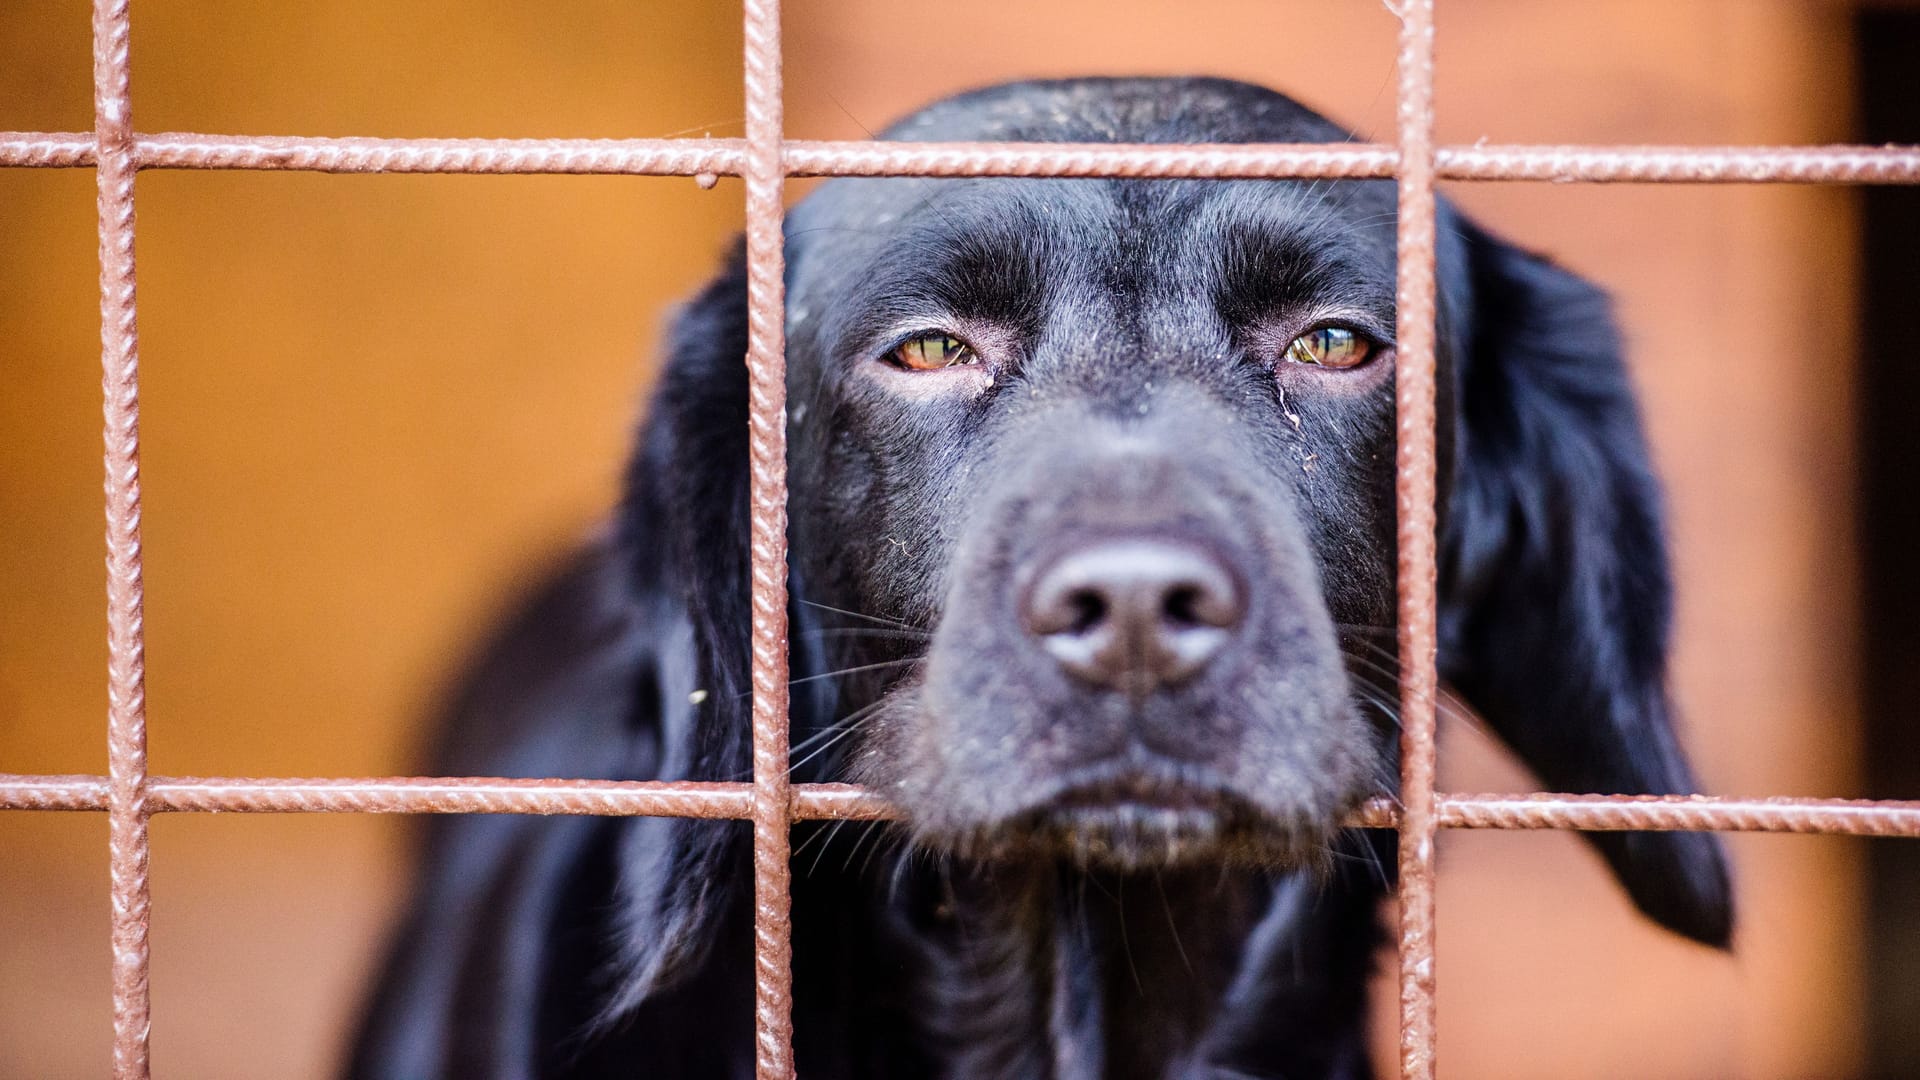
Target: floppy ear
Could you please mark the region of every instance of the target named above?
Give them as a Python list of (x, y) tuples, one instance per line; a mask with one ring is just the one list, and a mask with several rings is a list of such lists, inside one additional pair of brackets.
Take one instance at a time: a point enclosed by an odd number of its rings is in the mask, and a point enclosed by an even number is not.
[[(473, 664), (443, 726), (434, 772), (450, 775), (554, 776), (623, 779), (736, 779), (747, 763), (747, 654), (745, 278), (737, 253), (721, 276), (685, 309), (674, 328), (670, 358), (632, 465), (616, 539), (594, 544), (534, 594)], [(476, 815), (434, 819), (423, 877), (365, 1017), (348, 1075), (356, 1077), (519, 1076), (539, 1071), (545, 1031), (565, 1032), (568, 1055), (593, 1044), (575, 1040), (596, 1021), (625, 1020), (633, 1036), (656, 1046), (684, 1024), (671, 1008), (651, 1016), (632, 1015), (657, 992), (700, 971), (717, 936), (720, 922), (740, 915), (750, 882), (743, 822), (657, 818), (611, 819)], [(610, 943), (620, 959), (612, 972), (603, 963)], [(708, 1027), (748, 1017), (702, 1016)]]
[[(1695, 783), (1674, 732), (1665, 684), (1670, 631), (1671, 589), (1659, 493), (1606, 298), (1596, 287), (1455, 219), (1465, 236), (1468, 296), (1453, 298), (1463, 334), (1456, 347), (1454, 477), (1442, 537), (1442, 670), (1550, 789), (1582, 793), (1663, 794), (1692, 792)], [(1715, 946), (1729, 944), (1733, 919), (1728, 873), (1720, 844), (1713, 834), (1681, 832), (1587, 832), (1641, 910), (1674, 931)]]
[[(627, 473), (619, 536), (645, 621), (669, 631), (658, 655), (652, 689), (660, 700), (660, 779), (741, 780), (750, 775), (750, 612), (747, 280), (744, 241), (736, 241), (720, 273), (678, 313), (670, 337), (669, 356)], [(697, 969), (729, 914), (740, 915), (751, 892), (750, 828), (745, 822), (690, 819), (646, 819), (634, 822), (620, 843), (621, 967), (608, 1015), (623, 1013)], [(796, 602), (802, 590), (794, 583), (788, 612), (794, 640), (789, 662), (796, 675), (818, 669), (818, 651), (805, 631), (813, 617)], [(797, 731), (826, 713), (831, 684), (816, 680), (794, 695), (789, 708)]]
[[(665, 654), (658, 676), (662, 779), (737, 780), (746, 776), (749, 759), (749, 606), (748, 583), (747, 307), (744, 247), (737, 244), (720, 274), (680, 312), (671, 333), (670, 352), (628, 472), (619, 533), (638, 596), (655, 607), (649, 616), (681, 627), (681, 648)], [(750, 885), (744, 855), (747, 832), (741, 822), (654, 818), (636, 823), (623, 839), (620, 878), (623, 969), (613, 1009), (621, 1012), (698, 966), (725, 914)]]

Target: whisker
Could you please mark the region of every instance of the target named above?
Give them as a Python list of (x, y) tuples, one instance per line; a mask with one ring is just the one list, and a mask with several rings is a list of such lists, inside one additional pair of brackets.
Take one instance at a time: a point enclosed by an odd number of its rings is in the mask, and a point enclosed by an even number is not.
[(1329, 847), (1329, 853), (1337, 860), (1342, 859), (1368, 866), (1373, 870), (1376, 881), (1384, 888), (1390, 885), (1386, 869), (1375, 846), (1365, 834), (1365, 830), (1343, 829), (1341, 833), (1354, 837), (1362, 854), (1358, 855), (1347, 854)]
[[(1367, 700), (1389, 715), (1397, 727), (1401, 723), (1398, 681), (1387, 685), (1370, 680), (1365, 673), (1349, 670), (1350, 681), (1356, 689), (1363, 688), (1374, 693)], [(1483, 720), (1468, 705), (1453, 694), (1443, 691), (1435, 702), (1436, 715), (1484, 730)], [(1364, 663), (1359, 657), (1348, 657), (1358, 663)]]
[[(1439, 714), (1478, 728), (1484, 728), (1483, 719), (1472, 707), (1450, 688), (1443, 685), (1438, 688), (1435, 706)], [(1393, 667), (1389, 668), (1343, 649), (1343, 654), (1356, 663), (1364, 665), (1389, 680), (1389, 685), (1377, 686), (1381, 691), (1397, 695), (1399, 690), (1398, 659), (1397, 654), (1365, 641), (1356, 643), (1367, 647), (1377, 655), (1391, 662)]]
[[(818, 729), (797, 742), (790, 744), (789, 755), (804, 754), (820, 745), (822, 741), (833, 740), (846, 733), (848, 724), (856, 721), (853, 715)], [(798, 762), (790, 766), (790, 770), (799, 766)]]
[(866, 671), (919, 663), (919, 658), (904, 658), (848, 667), (806, 676), (789, 681), (789, 686), (825, 679), (833, 678)]
[(795, 772), (856, 732), (864, 721), (871, 718), (880, 703), (876, 702), (871, 706), (852, 716), (838, 726), (838, 730), (829, 729), (830, 737), (815, 747), (800, 760), (790, 762), (789, 773)]
[(1373, 688), (1397, 698), (1401, 688), (1399, 672), (1394, 668), (1387, 667), (1365, 656), (1342, 649), (1342, 653), (1349, 662), (1359, 667), (1359, 671), (1350, 670), (1349, 675), (1357, 677), (1363, 675), (1384, 680), (1379, 682), (1367, 682)]
[(867, 851), (866, 857), (862, 863), (860, 874), (865, 875), (871, 866), (872, 859), (885, 844), (885, 835), (879, 827), (888, 823), (881, 821), (869, 822), (867, 829), (857, 838), (842, 871), (851, 871), (854, 857), (859, 854), (862, 847), (866, 847), (870, 839), (875, 841)]
[(910, 840), (903, 844), (902, 857), (896, 860), (888, 877), (888, 890), (887, 901), (889, 905), (898, 904), (901, 887), (916, 858), (926, 856), (929, 867), (944, 872), (944, 868), (933, 858), (931, 853), (914, 844)]
[(1385, 719), (1397, 729), (1404, 729), (1397, 708), (1381, 697), (1376, 694), (1356, 690), (1355, 696), (1360, 698), (1366, 703), (1372, 705), (1381, 712)]
[(818, 869), (819, 863), (831, 846), (833, 837), (847, 822), (847, 818), (832, 823), (828, 828), (816, 829), (812, 835), (793, 851), (790, 857), (791, 861), (797, 861), (809, 846), (819, 840), (820, 846), (813, 863), (807, 870), (807, 876), (811, 877)]
[[(866, 671), (919, 663), (921, 659), (916, 657), (884, 661), (850, 667), (804, 676), (789, 680), (788, 687)], [(752, 691), (749, 690), (735, 696), (743, 700), (751, 696)]]
[(1397, 668), (1399, 663), (1399, 653), (1395, 650), (1389, 649), (1375, 642), (1363, 638), (1353, 642), (1353, 644), (1367, 649), (1375, 655)]
[[(802, 739), (789, 745), (790, 773), (811, 758), (791, 763), (791, 756), (819, 748), (822, 740), (836, 741), (861, 723), (871, 718), (871, 714), (879, 708), (881, 701), (875, 701), (857, 709), (847, 715), (813, 731)], [(726, 779), (738, 781), (750, 778), (750, 769), (734, 773)]]
[(1154, 878), (1162, 910), (1164, 914), (1178, 954), (1185, 969), (1189, 975), (1193, 974), (1194, 969), (1182, 942), (1177, 924), (1164, 888), (1164, 880), (1161, 874), (1156, 872)]
[(898, 638), (910, 640), (926, 640), (932, 637), (932, 632), (915, 629), (900, 629), (888, 627), (836, 627), (807, 630), (799, 636), (819, 637), (830, 636), (853, 636), (883, 638)]
[(928, 632), (923, 628), (899, 619), (873, 615), (841, 608), (804, 599), (799, 602), (807, 606), (853, 618), (861, 619), (898, 629)]

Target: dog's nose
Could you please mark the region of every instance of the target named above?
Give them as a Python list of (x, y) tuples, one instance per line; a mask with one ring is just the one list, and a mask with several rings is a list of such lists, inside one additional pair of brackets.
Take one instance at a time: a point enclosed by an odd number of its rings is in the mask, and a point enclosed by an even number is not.
[(1234, 575), (1218, 556), (1197, 545), (1155, 538), (1106, 539), (1069, 551), (1041, 569), (1026, 595), (1023, 614), (1027, 628), (1068, 673), (1088, 682), (1139, 696), (1193, 678), (1225, 646), (1245, 616), (1245, 598)]

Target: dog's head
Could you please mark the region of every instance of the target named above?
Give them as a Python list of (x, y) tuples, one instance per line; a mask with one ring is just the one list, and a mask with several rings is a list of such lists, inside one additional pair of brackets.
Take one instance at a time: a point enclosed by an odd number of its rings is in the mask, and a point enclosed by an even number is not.
[[(902, 807), (918, 843), (977, 858), (1061, 857), (1124, 870), (1203, 858), (1289, 866), (1317, 858), (1349, 808), (1393, 786), (1395, 196), (1391, 182), (849, 179), (828, 183), (788, 217), (788, 354), (797, 677), (833, 672), (837, 698), (815, 696), (814, 725), (838, 740), (824, 775), (872, 783)], [(1691, 788), (1664, 696), (1670, 594), (1656, 488), (1604, 297), (1578, 278), (1502, 243), (1443, 207), (1441, 227), (1442, 671), (1552, 788), (1575, 791), (1667, 793)], [(662, 519), (628, 527), (672, 533), (676, 585), (691, 609), (708, 679), (727, 689), (744, 683), (744, 299), (737, 265), (684, 315), (662, 394), (673, 403), (635, 469), (635, 504)], [(935, 104), (887, 133), (908, 140), (1289, 143), (1343, 141), (1347, 134), (1284, 96), (1243, 84), (1212, 80), (1082, 80), (1003, 86)], [(1727, 940), (1731, 908), (1719, 847), (1703, 834), (1595, 834), (1635, 901), (1661, 922), (1708, 942)], [(743, 761), (744, 710), (715, 707), (687, 727), (689, 775), (717, 775)]]
[[(1220, 856), (1288, 860), (1319, 852), (1343, 811), (1389, 782), (1388, 734), (1355, 697), (1343, 647), (1376, 668), (1392, 639), (1394, 195), (1392, 185), (988, 180), (848, 181), (793, 214), (792, 338), (796, 558), (808, 587), (825, 601), (928, 629), (924, 662), (890, 685), (852, 756), (855, 774), (900, 802), (923, 844), (981, 853), (1055, 849), (1074, 859), (1129, 867)], [(936, 106), (895, 130), (900, 138), (1161, 142), (1335, 139), (1342, 133), (1283, 98), (1226, 84), (1140, 82), (1007, 87)]]

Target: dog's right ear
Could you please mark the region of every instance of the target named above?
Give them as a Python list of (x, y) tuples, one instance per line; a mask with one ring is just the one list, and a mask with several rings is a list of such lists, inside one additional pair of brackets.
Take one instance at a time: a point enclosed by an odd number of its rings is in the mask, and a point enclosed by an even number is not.
[[(1692, 792), (1696, 787), (1673, 722), (1666, 686), (1672, 598), (1660, 498), (1623, 354), (1603, 292), (1571, 273), (1456, 219), (1449, 232), (1464, 242), (1464, 268), (1453, 277), (1472, 287), (1457, 377), (1457, 469), (1442, 536), (1442, 671), (1550, 789), (1582, 793), (1659, 794)], [(1679, 933), (1723, 948), (1732, 936), (1733, 900), (1722, 844), (1709, 832), (1586, 833), (1643, 912)]]
[[(674, 647), (663, 649), (654, 680), (659, 701), (660, 779), (737, 780), (747, 774), (749, 757), (749, 639), (747, 299), (744, 246), (737, 243), (720, 274), (680, 312), (671, 331), (669, 355), (626, 477), (619, 535), (638, 603), (648, 617), (676, 627)], [(745, 827), (739, 822), (662, 818), (635, 822), (624, 840), (620, 870), (622, 967), (611, 1009), (623, 1012), (698, 965), (730, 906), (743, 899), (751, 876), (745, 870)]]

